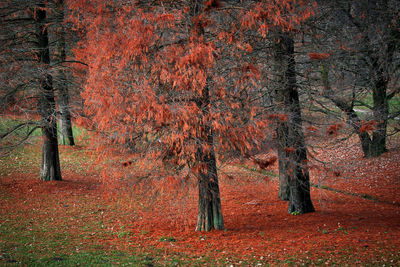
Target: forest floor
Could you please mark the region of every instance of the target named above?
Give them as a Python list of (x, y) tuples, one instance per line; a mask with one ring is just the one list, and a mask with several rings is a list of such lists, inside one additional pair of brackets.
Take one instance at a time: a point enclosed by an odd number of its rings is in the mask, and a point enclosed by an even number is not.
[(334, 146), (314, 149), (311, 155), (325, 162), (324, 168), (311, 166), (312, 189), (311, 193), (316, 212), (303, 215), (287, 214), (287, 202), (278, 199), (277, 165), (272, 166), (268, 171), (260, 170), (249, 161), (224, 166), (220, 172), (220, 181), (223, 213), (226, 231), (195, 232), (196, 212), (196, 189), (190, 189), (187, 197), (180, 196), (171, 203), (155, 199), (151, 205), (143, 204), (141, 196), (136, 196), (127, 190), (110, 189), (99, 175), (99, 167), (90, 157), (86, 146), (60, 147), (63, 182), (43, 182), (38, 179), (40, 159), (40, 147), (37, 142), (19, 149), (8, 156), (0, 159), (0, 265), (46, 265), (54, 266), (87, 265), (128, 265), (151, 266), (165, 265), (280, 266), (305, 265), (400, 266), (400, 142), (390, 145), (390, 150), (379, 158), (363, 159), (355, 138)]

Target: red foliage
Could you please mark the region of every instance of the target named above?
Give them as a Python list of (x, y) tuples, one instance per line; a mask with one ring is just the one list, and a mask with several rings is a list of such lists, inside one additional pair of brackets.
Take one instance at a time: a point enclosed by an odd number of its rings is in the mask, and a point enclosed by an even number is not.
[(254, 158), (253, 161), (254, 163), (258, 165), (260, 169), (266, 169), (272, 165), (277, 161), (277, 157), (275, 156), (272, 157), (268, 159), (264, 159), (266, 160)]
[(205, 12), (207, 12), (211, 10), (213, 8), (217, 8), (222, 6), (219, 0), (208, 0), (206, 3), (206, 5), (204, 9)]
[(336, 124), (330, 125), (327, 130), (327, 134), (330, 135), (337, 135), (339, 130), (343, 127), (343, 124), (342, 123), (338, 123)]
[(276, 119), (282, 122), (287, 121), (288, 117), (288, 115), (287, 114), (279, 113), (273, 113), (275, 114), (270, 114), (268, 115), (268, 119)]
[(309, 132), (313, 133), (318, 131), (318, 128), (314, 126), (310, 125), (312, 126), (307, 126), (306, 128), (307, 132)]
[(375, 130), (377, 125), (377, 122), (375, 120), (365, 121), (363, 120), (361, 123), (361, 128), (360, 126), (359, 131), (360, 133), (365, 132), (370, 132)]
[(330, 58), (331, 55), (328, 53), (309, 53), (309, 58), (312, 59), (317, 60), (326, 59)]
[(285, 147), (284, 149), (286, 153), (294, 153), (295, 152), (295, 148), (293, 147)]

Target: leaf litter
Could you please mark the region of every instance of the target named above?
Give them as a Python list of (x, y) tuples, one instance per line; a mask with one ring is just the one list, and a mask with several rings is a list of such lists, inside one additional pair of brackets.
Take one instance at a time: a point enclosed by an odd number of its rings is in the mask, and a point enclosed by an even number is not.
[[(232, 165), (224, 167), (220, 180), (223, 213), (226, 231), (194, 232), (197, 206), (196, 190), (189, 190), (189, 197), (176, 199), (163, 199), (156, 201), (150, 206), (144, 204), (127, 190), (112, 195), (94, 169), (87, 175), (81, 175), (70, 169), (63, 172), (63, 182), (40, 182), (34, 173), (28, 174), (17, 171), (0, 178), (0, 225), (13, 220), (25, 221), (25, 227), (21, 231), (36, 229), (46, 241), (56, 239), (60, 235), (67, 235), (71, 242), (60, 247), (60, 253), (70, 250), (81, 251), (97, 249), (133, 252), (145, 252), (161, 249), (166, 256), (170, 253), (179, 253), (196, 257), (255, 259), (262, 263), (275, 263), (297, 254), (297, 260), (308, 259), (313, 262), (320, 260), (326, 263), (345, 263), (350, 259), (354, 264), (364, 262), (380, 263), (389, 261), (389, 265), (399, 263), (400, 233), (400, 199), (399, 190), (400, 171), (399, 148), (394, 148), (379, 158), (365, 159), (355, 145), (348, 149), (341, 147), (320, 151), (320, 156), (341, 170), (340, 175), (318, 168), (313, 168), (311, 172), (312, 182), (358, 195), (347, 195), (342, 193), (313, 187), (311, 194), (317, 212), (298, 216), (287, 214), (287, 202), (278, 199), (278, 182), (275, 176), (264, 179), (264, 174)], [(40, 231), (40, 225), (47, 225), (52, 231)], [(0, 234), (1, 242), (6, 242), (4, 234)], [(375, 199), (361, 198), (359, 195), (370, 196)], [(276, 163), (271, 170), (277, 173)], [(31, 245), (38, 241), (32, 240)]]

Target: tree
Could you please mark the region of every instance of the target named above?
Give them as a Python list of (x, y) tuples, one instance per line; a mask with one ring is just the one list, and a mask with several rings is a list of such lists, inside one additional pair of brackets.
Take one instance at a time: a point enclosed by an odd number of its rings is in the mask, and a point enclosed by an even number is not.
[[(70, 109), (70, 101), (69, 96), (67, 79), (66, 72), (66, 68), (62, 68), (59, 72), (58, 99), (58, 103), (60, 115), (60, 142), (61, 144), (73, 146), (75, 143), (72, 130), (71, 114)], [(65, 35), (66, 37), (64, 22), (65, 13), (64, 8), (64, 0), (57, 0), (56, 3), (57, 20), (58, 28), (57, 34), (58, 34), (57, 50), (58, 50), (56, 54), (57, 58), (58, 64), (63, 64), (66, 60), (66, 46)]]
[[(2, 136), (2, 142), (6, 138), (11, 136), (10, 134), (17, 129), (33, 125), (37, 126), (27, 132), (28, 136), (33, 133), (34, 129), (39, 126), (42, 130), (42, 162), (40, 172), (40, 178), (43, 180), (61, 180), (61, 175), (58, 150), (55, 100), (53, 88), (53, 79), (51, 73), (49, 44), (47, 26), (48, 22), (46, 16), (48, 7), (46, 2), (9, 1), (2, 5), (1, 10), (2, 24), (5, 26), (1, 32), (2, 40), (7, 47), (2, 54), (2, 59), (7, 65), (3, 68), (5, 75), (2, 76), (2, 99), (6, 99), (4, 111), (13, 111), (25, 115), (27, 120), (18, 125)], [(36, 114), (40, 115), (42, 121), (38, 122), (33, 120)], [(10, 75), (10, 73), (14, 73), (18, 70), (17, 75)]]
[(301, 110), (298, 91), (297, 92), (294, 50), (294, 42), (292, 37), (288, 33), (283, 33), (276, 45), (275, 58), (276, 62), (281, 62), (283, 70), (283, 86), (276, 93), (277, 102), (281, 102), (286, 113), (288, 115), (287, 122), (280, 122), (277, 129), (278, 133), (280, 158), (283, 157), (279, 162), (284, 164), (283, 171), (283, 179), (280, 175), (280, 189), (289, 191), (287, 192), (279, 192), (283, 194), (288, 193), (289, 203), (288, 212), (302, 214), (315, 211), (310, 196), (310, 187), (309, 174), (307, 166), (307, 150), (302, 129), (302, 123)]
[[(353, 127), (354, 131), (359, 137), (362, 149), (365, 157), (377, 157), (386, 151), (387, 126), (389, 121), (400, 114), (400, 110), (394, 110), (390, 112), (389, 103), (399, 93), (398, 79), (399, 61), (398, 52), (400, 44), (399, 20), (397, 18), (399, 10), (399, 1), (376, 1), (346, 2), (348, 1), (320, 1), (319, 27), (314, 26), (314, 33), (312, 37), (317, 50), (328, 56), (318, 58), (318, 53), (313, 53), (309, 56), (317, 62), (323, 89), (321, 94), (332, 102), (345, 114), (347, 123)], [(372, 110), (372, 115), (363, 120), (355, 110), (360, 107), (365, 107)], [(372, 99), (371, 104), (364, 100), (370, 95)]]
[(264, 46), (264, 55), (259, 56), (264, 59), (266, 53), (268, 57), (266, 75), (263, 79), (269, 82), (268, 89), (269, 101), (273, 111), (268, 116), (276, 120), (277, 149), (279, 162), (279, 177), (280, 181), (279, 198), (289, 201), (288, 213), (295, 212), (301, 214), (314, 211), (310, 195), (310, 184), (307, 163), (307, 150), (302, 128), (302, 119), (300, 101), (298, 91), (294, 45), (293, 37), (299, 30), (299, 26), (313, 14), (313, 9), (309, 2), (295, 1), (277, 1), (272, 3), (268, 1), (256, 1), (247, 14), (252, 18), (244, 17), (245, 23), (248, 27), (255, 29), (266, 39)]
[(38, 48), (37, 56), (39, 65), (43, 68), (42, 71), (41, 77), (39, 77), (40, 91), (40, 110), (42, 122), (42, 133), (43, 137), (42, 154), (42, 163), (40, 173), (41, 179), (46, 181), (51, 180), (61, 180), (61, 172), (60, 168), (58, 147), (57, 130), (57, 124), (55, 102), (52, 76), (48, 72), (50, 61), (50, 56), (48, 38), (46, 26), (46, 6), (44, 3), (40, 3), (33, 9), (33, 17), (36, 24), (36, 32)]
[[(251, 95), (259, 93), (258, 89), (250, 85), (255, 83), (257, 75), (257, 68), (248, 63), (238, 67), (234, 60), (242, 60), (245, 49), (241, 41), (233, 41), (234, 30), (229, 31), (225, 28), (236, 27), (235, 23), (228, 24), (223, 20), (231, 17), (233, 8), (219, 9), (219, 1), (184, 1), (164, 2), (162, 6), (152, 2), (140, 1), (140, 3), (115, 2), (114, 5), (91, 1), (83, 11), (77, 3), (70, 5), (74, 10), (82, 12), (77, 25), (87, 33), (76, 52), (77, 60), (91, 62), (83, 95), (85, 100), (86, 112), (93, 122), (101, 136), (104, 150), (111, 143), (126, 143), (126, 133), (141, 132), (149, 144), (148, 155), (157, 159), (173, 156), (176, 165), (188, 167), (190, 173), (196, 175), (199, 192), (198, 219), (196, 230), (224, 229), (218, 183), (217, 162), (223, 158), (223, 151), (233, 150), (245, 153), (262, 138), (266, 120), (262, 117), (256, 118), (258, 106), (251, 107)], [(242, 114), (242, 109), (247, 109), (248, 113)], [(93, 47), (101, 47), (96, 52)], [(108, 136), (115, 136), (115, 138), (103, 138)], [(131, 140), (136, 137), (131, 135)]]

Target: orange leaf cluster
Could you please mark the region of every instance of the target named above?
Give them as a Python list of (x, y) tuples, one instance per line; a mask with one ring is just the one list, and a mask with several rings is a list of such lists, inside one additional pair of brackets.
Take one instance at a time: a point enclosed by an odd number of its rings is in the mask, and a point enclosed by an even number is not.
[(293, 147), (285, 147), (285, 149), (284, 149), (286, 153), (294, 153), (295, 152), (295, 148)]
[(338, 123), (336, 124), (330, 125), (327, 130), (327, 134), (330, 135), (337, 135), (339, 130), (344, 126), (342, 123)]
[(258, 165), (260, 169), (266, 169), (271, 166), (277, 161), (277, 157), (275, 156), (274, 156), (270, 158), (265, 160), (255, 158), (254, 160), (253, 158), (253, 162)]
[(330, 58), (331, 55), (328, 53), (309, 53), (309, 58), (312, 60), (319, 60), (326, 59)]
[(275, 119), (280, 121), (283, 122), (288, 120), (288, 116), (287, 114), (279, 113), (275, 113), (273, 114), (269, 114), (268, 117), (270, 119)]
[(363, 120), (361, 123), (361, 128), (360, 126), (359, 131), (360, 133), (365, 132), (370, 132), (375, 130), (377, 125), (377, 122), (375, 120), (365, 121)]

